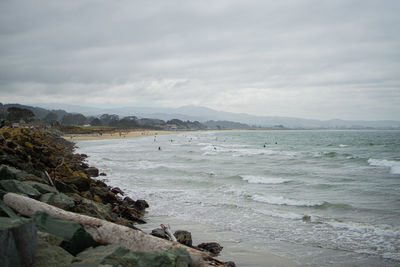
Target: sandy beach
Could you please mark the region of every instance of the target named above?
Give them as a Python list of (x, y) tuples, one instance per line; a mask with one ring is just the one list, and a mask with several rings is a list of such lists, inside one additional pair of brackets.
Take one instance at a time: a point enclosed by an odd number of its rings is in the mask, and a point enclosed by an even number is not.
[(160, 135), (177, 133), (176, 131), (154, 130), (127, 130), (123, 131), (120, 131), (108, 132), (100, 134), (99, 133), (87, 134), (66, 134), (62, 137), (70, 141), (91, 140), (114, 139), (132, 138), (136, 137), (153, 136)]

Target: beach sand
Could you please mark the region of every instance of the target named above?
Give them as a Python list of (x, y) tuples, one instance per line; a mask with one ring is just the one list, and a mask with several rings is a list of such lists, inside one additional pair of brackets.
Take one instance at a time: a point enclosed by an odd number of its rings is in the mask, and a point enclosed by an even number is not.
[(109, 132), (101, 134), (101, 135), (97, 133), (91, 134), (67, 134), (63, 136), (66, 140), (72, 141), (89, 140), (115, 139), (132, 138), (136, 137), (153, 136), (164, 134), (168, 134), (179, 133), (181, 132), (172, 131), (158, 130), (136, 130), (132, 131), (121, 131)]
[(185, 230), (191, 232), (194, 246), (204, 242), (216, 242), (224, 247), (221, 253), (222, 254), (216, 258), (222, 261), (233, 261), (237, 266), (246, 267), (274, 266), (279, 267), (298, 267), (302, 265), (290, 259), (276, 255), (263, 248), (255, 246), (249, 247), (248, 243), (244, 244), (235, 236), (235, 233), (229, 230), (223, 230), (223, 232), (211, 226), (193, 222), (185, 221), (178, 218), (163, 216), (153, 216), (150, 213), (146, 219), (147, 223), (142, 225), (138, 225), (139, 228), (150, 234), (152, 230), (156, 228), (160, 228), (160, 224), (169, 224), (173, 232), (177, 230)]

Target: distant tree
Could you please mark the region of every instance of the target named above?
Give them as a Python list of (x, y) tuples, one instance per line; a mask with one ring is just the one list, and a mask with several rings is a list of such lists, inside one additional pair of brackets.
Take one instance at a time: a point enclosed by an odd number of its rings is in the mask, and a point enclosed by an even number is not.
[(95, 118), (91, 120), (90, 123), (91, 126), (102, 126), (102, 123), (99, 118)]
[(84, 125), (88, 123), (88, 122), (87, 118), (83, 115), (79, 113), (66, 113), (68, 114), (64, 115), (61, 121), (61, 124), (66, 125)]
[(112, 124), (117, 124), (117, 123), (119, 120), (119, 116), (114, 114), (110, 115), (108, 114), (104, 114), (99, 117), (101, 118), (99, 118), (103, 126), (112, 126)]
[(7, 120), (11, 121), (12, 122), (20, 122), (18, 121), (23, 120), (26, 122), (30, 122), (34, 120), (35, 115), (31, 110), (23, 108), (13, 107), (11, 107), (7, 109)]
[(50, 124), (54, 124), (58, 119), (58, 118), (57, 114), (53, 112), (49, 112), (43, 119), (44, 122)]
[(4, 106), (1, 102), (0, 104), (0, 119), (4, 120), (5, 118), (6, 120), (6, 111)]

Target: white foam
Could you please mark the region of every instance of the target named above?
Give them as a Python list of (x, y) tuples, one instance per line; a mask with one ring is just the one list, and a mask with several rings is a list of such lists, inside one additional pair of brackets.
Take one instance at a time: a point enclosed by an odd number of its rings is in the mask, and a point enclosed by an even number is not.
[(382, 160), (378, 159), (374, 159), (370, 158), (368, 161), (368, 164), (372, 166), (385, 167), (391, 168), (390, 169), (392, 174), (400, 174), (400, 161), (392, 161), (384, 159)]
[(251, 197), (254, 201), (266, 203), (276, 205), (300, 206), (312, 207), (313, 206), (319, 206), (323, 205), (323, 202), (304, 200), (300, 200), (287, 198), (280, 196), (267, 196), (255, 195)]
[(348, 147), (348, 145), (342, 144), (338, 144), (340, 145), (338, 146), (343, 148), (344, 147)]
[(240, 175), (243, 181), (247, 181), (248, 183), (255, 184), (282, 184), (290, 181), (292, 180), (287, 179), (271, 177), (260, 176), (246, 175)]

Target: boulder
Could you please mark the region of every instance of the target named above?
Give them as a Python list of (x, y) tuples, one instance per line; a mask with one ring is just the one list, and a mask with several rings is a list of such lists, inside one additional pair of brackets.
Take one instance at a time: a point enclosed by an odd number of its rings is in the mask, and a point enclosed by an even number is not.
[(65, 250), (57, 245), (53, 245), (43, 240), (39, 239), (37, 248), (34, 254), (32, 267), (44, 267), (42, 266), (51, 267), (55, 267), (64, 265), (69, 264), (74, 260), (74, 256), (73, 256)]
[(66, 195), (62, 193), (45, 193), (47, 194), (43, 194), (40, 198), (40, 201), (59, 208), (66, 210), (71, 210), (75, 205), (75, 203), (73, 199)]
[(190, 232), (183, 230), (177, 230), (174, 234), (174, 235), (179, 243), (183, 244), (190, 247), (192, 246), (192, 237)]
[(133, 252), (123, 247), (116, 245), (109, 245), (107, 246), (100, 246), (92, 249), (88, 249), (77, 255), (77, 260), (81, 261), (63, 267), (72, 266), (111, 266), (141, 266), (164, 267), (188, 267), (192, 263), (188, 252), (182, 248), (176, 248), (163, 251), (139, 252)]
[(141, 200), (137, 200), (134, 205), (134, 207), (138, 210), (142, 212), (147, 208), (149, 207), (149, 204), (144, 200), (139, 199)]
[(197, 246), (199, 248), (203, 250), (209, 251), (210, 252), (215, 255), (217, 255), (222, 251), (223, 247), (219, 244), (215, 242), (211, 242), (209, 243), (202, 243)]
[(63, 241), (60, 246), (67, 251), (73, 255), (77, 254), (89, 247), (97, 245), (90, 234), (86, 232), (80, 224), (71, 221), (65, 220), (55, 217), (43, 212), (37, 212), (33, 218), (38, 230), (51, 234), (62, 239)]
[(87, 168), (83, 171), (90, 177), (98, 177), (99, 175), (99, 170), (97, 168), (93, 167), (88, 167), (90, 168)]
[(16, 180), (18, 180), (30, 175), (30, 174), (24, 171), (5, 165), (0, 165), (0, 180), (18, 179)]
[(14, 218), (0, 217), (0, 252), (1, 266), (28, 266), (32, 265), (34, 252), (36, 248), (36, 229), (35, 225), (33, 221), (20, 218)]
[(223, 263), (228, 267), (236, 267), (236, 264), (232, 261), (228, 261)]
[(53, 187), (46, 184), (41, 183), (32, 181), (26, 181), (25, 183), (31, 186), (37, 190), (42, 194), (51, 193), (58, 193), (57, 189)]
[(121, 210), (121, 211), (120, 215), (125, 218), (129, 220), (134, 221), (141, 224), (147, 223), (141, 218), (142, 215), (134, 209), (120, 206)]
[(58, 179), (54, 181), (54, 182), (56, 189), (63, 193), (72, 193), (76, 192), (75, 188), (77, 188), (73, 185), (67, 185), (66, 183), (62, 182)]
[(155, 230), (154, 228), (150, 234), (157, 237), (164, 239), (169, 240), (169, 237), (168, 236), (162, 228), (156, 228)]
[(115, 194), (119, 194), (124, 195), (124, 193), (119, 187), (115, 187), (111, 189), (111, 192)]
[(64, 178), (63, 181), (66, 184), (71, 185), (71, 184), (75, 185), (79, 192), (80, 191), (88, 191), (90, 188), (91, 183), (91, 179), (80, 176), (69, 176), (71, 177)]
[(76, 199), (79, 199), (79, 203), (72, 209), (73, 212), (77, 212), (78, 213), (83, 214), (105, 220), (111, 220), (112, 222), (112, 211), (111, 207), (98, 202), (76, 196)]
[(0, 216), (3, 217), (18, 218), (18, 217), (13, 210), (8, 207), (1, 199), (0, 201)]
[(17, 180), (0, 180), (0, 188), (1, 188), (5, 191), (15, 193), (24, 194), (32, 198), (39, 198), (41, 194), (40, 193), (40, 192), (25, 182), (21, 182)]

